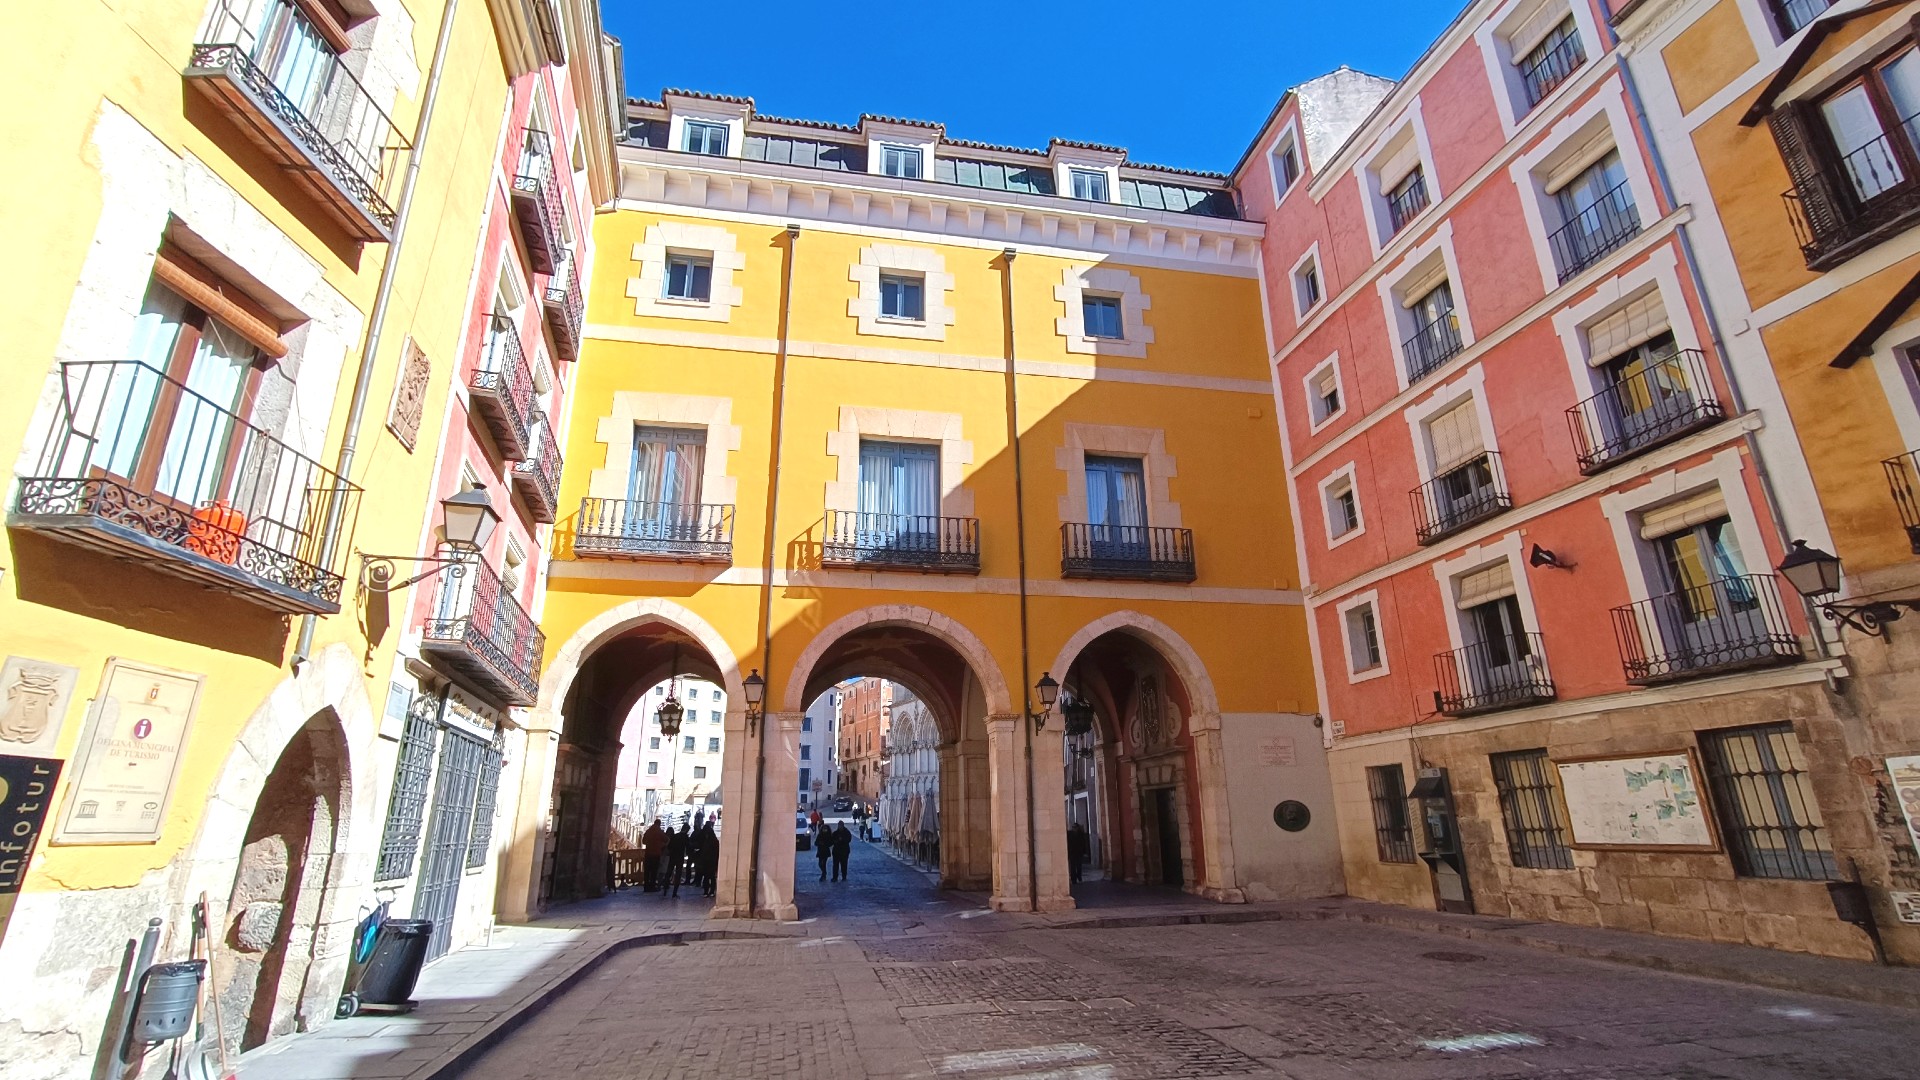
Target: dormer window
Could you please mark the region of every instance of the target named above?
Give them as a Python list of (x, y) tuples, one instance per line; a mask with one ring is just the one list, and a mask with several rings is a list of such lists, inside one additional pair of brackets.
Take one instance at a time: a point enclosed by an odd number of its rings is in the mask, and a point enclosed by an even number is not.
[(710, 156), (727, 156), (728, 127), (723, 123), (689, 120), (684, 122), (683, 151)]
[(1083, 300), (1083, 318), (1086, 337), (1117, 340), (1124, 339), (1121, 306), (1118, 297), (1104, 296), (1086, 296)]
[(922, 154), (919, 148), (884, 145), (881, 148), (881, 171), (884, 175), (910, 179), (920, 179), (922, 175)]
[(1107, 174), (1103, 171), (1075, 168), (1069, 168), (1072, 198), (1083, 200), (1109, 202), (1110, 198)]

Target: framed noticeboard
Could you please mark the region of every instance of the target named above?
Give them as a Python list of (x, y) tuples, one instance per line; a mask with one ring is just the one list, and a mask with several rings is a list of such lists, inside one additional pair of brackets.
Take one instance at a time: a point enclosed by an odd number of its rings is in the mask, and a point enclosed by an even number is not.
[(1719, 851), (1717, 834), (1705, 796), (1702, 770), (1691, 748), (1672, 752), (1611, 756), (1555, 762), (1571, 834), (1569, 845), (1576, 848), (1705, 852)]
[(114, 658), (109, 660), (75, 755), (77, 764), (52, 842), (56, 844), (101, 844), (150, 843), (159, 841), (204, 677)]

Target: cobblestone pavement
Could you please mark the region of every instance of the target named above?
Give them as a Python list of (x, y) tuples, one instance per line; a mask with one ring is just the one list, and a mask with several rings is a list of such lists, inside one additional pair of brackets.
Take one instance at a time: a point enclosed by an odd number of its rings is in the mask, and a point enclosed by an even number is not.
[(475, 1080), (772, 1078), (941, 1077), (956, 1080), (1096, 1080), (1232, 1076), (1406, 1080), (1470, 1078), (1869, 1080), (1915, 1077), (1915, 1014), (1819, 997), (1781, 993), (1569, 958), (1523, 948), (1350, 923), (1292, 921), (1099, 929), (990, 929), (970, 918), (976, 899), (933, 891), (922, 877), (869, 849), (857, 851), (850, 885), (820, 884), (800, 875), (802, 914), (831, 923), (828, 933), (786, 939), (714, 941), (631, 950), (615, 955), (464, 1072)]

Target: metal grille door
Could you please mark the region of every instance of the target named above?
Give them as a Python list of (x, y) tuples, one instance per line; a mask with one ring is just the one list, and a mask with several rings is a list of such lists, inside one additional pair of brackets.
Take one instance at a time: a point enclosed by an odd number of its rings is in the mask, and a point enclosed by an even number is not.
[(433, 928), (427, 957), (429, 961), (445, 954), (450, 948), (452, 922), (461, 877), (465, 869), (475, 801), (484, 764), (492, 750), (486, 744), (459, 731), (449, 728), (441, 747), (424, 863), (414, 906), (414, 918), (433, 920)]

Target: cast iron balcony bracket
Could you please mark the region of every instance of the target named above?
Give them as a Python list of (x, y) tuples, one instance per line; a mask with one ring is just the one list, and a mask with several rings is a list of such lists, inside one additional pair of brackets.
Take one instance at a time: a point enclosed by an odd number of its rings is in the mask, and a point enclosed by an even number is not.
[(1846, 626), (1871, 636), (1885, 637), (1884, 624), (1900, 620), (1909, 611), (1920, 612), (1920, 599), (1891, 598), (1871, 600), (1861, 603), (1827, 602), (1816, 605), (1823, 618), (1832, 623)]

